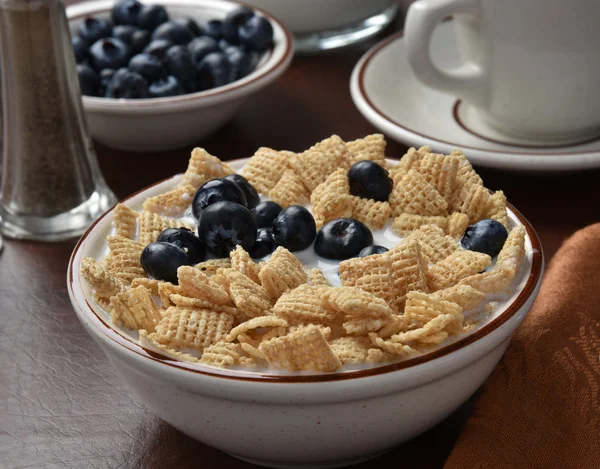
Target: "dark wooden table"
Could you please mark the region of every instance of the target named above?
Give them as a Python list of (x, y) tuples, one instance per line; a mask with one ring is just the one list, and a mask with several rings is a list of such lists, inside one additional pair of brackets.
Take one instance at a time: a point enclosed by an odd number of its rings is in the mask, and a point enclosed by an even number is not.
[[(65, 287), (66, 266), (76, 240), (54, 244), (43, 244), (6, 240), (4, 251), (0, 258), (0, 468), (170, 468), (242, 468), (251, 466), (193, 440), (156, 418), (136, 400), (99, 348), (86, 333), (72, 310)], [(259, 145), (299, 151), (335, 132), (345, 139), (354, 139), (376, 131), (359, 113), (351, 101), (348, 84), (352, 68), (368, 45), (319, 56), (297, 57), (288, 71), (273, 85), (249, 99), (235, 119), (208, 139), (197, 143), (225, 160), (250, 156)], [(489, 188), (504, 190), (508, 197), (529, 219), (540, 235), (547, 259), (551, 259), (562, 241), (576, 230), (598, 220), (600, 171), (540, 176), (481, 169), (480, 173)], [(98, 145), (96, 149), (101, 167), (109, 184), (121, 198), (155, 181), (183, 170), (189, 157), (189, 148), (165, 153), (135, 154), (116, 151)], [(463, 422), (472, 411), (473, 399), (435, 428), (374, 461), (356, 467), (391, 467), (440, 468), (451, 450)], [(405, 152), (406, 146), (390, 141), (388, 154), (398, 158)], [(386, 34), (400, 28), (403, 19), (402, 14)]]

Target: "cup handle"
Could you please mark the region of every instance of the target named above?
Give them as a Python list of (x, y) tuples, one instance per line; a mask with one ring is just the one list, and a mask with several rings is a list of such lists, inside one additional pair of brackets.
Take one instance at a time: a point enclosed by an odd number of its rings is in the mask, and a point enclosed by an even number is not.
[(478, 15), (480, 8), (480, 0), (418, 0), (411, 5), (408, 11), (405, 24), (405, 39), (408, 60), (417, 78), (426, 85), (457, 96), (476, 104), (482, 104), (485, 98), (485, 73), (483, 68), (480, 64), (472, 63), (465, 63), (456, 69), (448, 70), (442, 70), (433, 63), (430, 55), (429, 48), (432, 35), (438, 24), (446, 18), (456, 13)]

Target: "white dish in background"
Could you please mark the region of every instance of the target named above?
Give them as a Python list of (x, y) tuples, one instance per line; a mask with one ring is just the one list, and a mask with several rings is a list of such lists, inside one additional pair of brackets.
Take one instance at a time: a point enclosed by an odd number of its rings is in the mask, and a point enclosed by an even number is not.
[[(248, 97), (273, 82), (288, 68), (293, 56), (293, 39), (288, 30), (268, 13), (258, 10), (259, 14), (267, 16), (274, 28), (274, 46), (264, 54), (255, 70), (246, 77), (215, 89), (167, 98), (121, 100), (83, 96), (83, 103), (89, 128), (93, 138), (110, 147), (130, 151), (160, 151), (194, 145), (225, 124), (233, 116)], [(228, 12), (240, 6), (237, 2), (222, 0), (144, 0), (144, 3), (164, 5), (172, 17), (189, 17), (202, 24), (211, 19), (224, 18)], [(66, 9), (71, 31), (87, 16), (108, 16), (115, 0), (93, 0), (72, 5)]]
[[(500, 307), (473, 332), (455, 342), (424, 355), (389, 364), (335, 373), (264, 374), (260, 372), (219, 369), (201, 364), (176, 361), (138, 345), (127, 332), (111, 324), (108, 315), (93, 302), (90, 290), (79, 274), (81, 260), (86, 257), (100, 257), (106, 248), (106, 236), (111, 230), (111, 210), (100, 218), (80, 240), (72, 255), (67, 272), (67, 287), (75, 311), (84, 326), (139, 398), (157, 415), (191, 437), (246, 461), (271, 467), (288, 468), (313, 467), (339, 467), (372, 458), (436, 425), (462, 404), (478, 389), (501, 358), (513, 333), (532, 306), (541, 282), (544, 261), (537, 235), (524, 217), (510, 206), (509, 215), (512, 224), (525, 224), (527, 230), (526, 257), (522, 282), (509, 304)], [(180, 175), (156, 184), (126, 199), (123, 203), (138, 210), (146, 198), (169, 190), (181, 179)], [(247, 159), (229, 163), (238, 171)]]
[[(600, 167), (600, 138), (581, 144), (557, 146), (520, 146), (470, 114), (456, 98), (434, 90), (419, 82), (413, 73), (406, 56), (405, 44), (401, 32), (383, 40), (364, 55), (354, 68), (350, 82), (350, 91), (355, 104), (361, 113), (375, 126), (387, 135), (400, 142), (416, 147), (427, 145), (440, 152), (448, 153), (457, 148), (462, 149), (473, 164), (493, 168), (520, 171), (549, 172), (581, 170)], [(434, 62), (444, 68), (452, 69), (460, 64), (451, 22), (445, 22), (437, 27), (431, 42), (431, 51)]]

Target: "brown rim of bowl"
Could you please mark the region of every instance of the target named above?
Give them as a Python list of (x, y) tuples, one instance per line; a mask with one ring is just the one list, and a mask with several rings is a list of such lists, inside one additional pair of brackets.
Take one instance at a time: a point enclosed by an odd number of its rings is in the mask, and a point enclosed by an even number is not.
[[(72, 299), (96, 330), (110, 340), (139, 356), (166, 366), (207, 376), (244, 381), (279, 383), (299, 383), (328, 382), (374, 376), (404, 369), (425, 363), (450, 354), (471, 344), (495, 331), (516, 314), (534, 292), (541, 277), (543, 266), (543, 253), (541, 244), (536, 232), (526, 218), (508, 202), (508, 207), (525, 227), (532, 246), (532, 256), (531, 271), (524, 287), (515, 300), (496, 318), (478, 330), (453, 343), (421, 356), (390, 364), (359, 370), (340, 373), (300, 375), (242, 374), (238, 371), (214, 369), (193, 363), (176, 361), (166, 356), (144, 347), (132, 339), (117, 332), (93, 309), (86, 297), (84, 306), (79, 303), (73, 291), (73, 261), (83, 242), (101, 220), (113, 211), (114, 206), (97, 219), (79, 239), (70, 258), (67, 275), (67, 286)], [(149, 189), (170, 179), (166, 178), (132, 194), (120, 202), (124, 202)]]
[[(285, 36), (286, 40), (285, 49), (280, 59), (267, 69), (261, 68), (254, 70), (249, 76), (236, 80), (230, 84), (219, 87), (209, 90), (186, 94), (179, 96), (160, 98), (132, 99), (124, 99), (116, 100), (112, 98), (107, 98), (88, 96), (81, 97), (91, 104), (98, 105), (126, 104), (128, 106), (144, 108), (159, 104), (176, 104), (194, 101), (200, 98), (218, 96), (241, 88), (251, 84), (263, 78), (279, 68), (290, 56), (293, 52), (293, 37), (290, 31), (282, 22), (266, 11), (255, 6), (251, 5), (235, 0), (227, 0), (228, 2), (245, 6), (260, 13), (281, 28)], [(67, 22), (78, 20), (87, 17), (90, 13), (81, 14), (67, 18)], [(268, 60), (274, 52), (272, 46), (265, 54)], [(94, 14), (101, 13), (106, 13), (111, 10), (102, 9), (94, 12)], [(247, 81), (243, 81), (256, 72), (259, 73)]]
[[(403, 31), (391, 35), (374, 46), (365, 54), (361, 60), (358, 78), (358, 87), (362, 97), (376, 114), (400, 128), (419, 136), (429, 139), (433, 142), (437, 142), (452, 146), (459, 146), (463, 149), (468, 149), (490, 153), (503, 154), (507, 153), (507, 150), (496, 150), (488, 149), (466, 145), (439, 139), (412, 129), (398, 122), (382, 110), (374, 103), (366, 92), (365, 82), (365, 73), (369, 64), (375, 56), (385, 48), (398, 39), (404, 37)], [(533, 156), (546, 156), (550, 155), (554, 156), (577, 155), (598, 153), (597, 150), (563, 152), (555, 152), (548, 154), (541, 152), (516, 151), (511, 149), (510, 154)], [(570, 145), (563, 145), (540, 147), (534, 147), (541, 150), (558, 148), (582, 144), (590, 143), (599, 139), (600, 137), (596, 137), (588, 141)], [(496, 141), (481, 136), (465, 128), (465, 131), (482, 138), (482, 139), (507, 146), (525, 148), (521, 145), (514, 145), (506, 142)], [(451, 116), (455, 119), (455, 115)]]

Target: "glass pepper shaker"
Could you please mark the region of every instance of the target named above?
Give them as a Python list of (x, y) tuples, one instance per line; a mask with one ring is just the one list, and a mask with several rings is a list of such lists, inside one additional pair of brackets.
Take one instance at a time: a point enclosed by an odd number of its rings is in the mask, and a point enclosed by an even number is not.
[(45, 241), (56, 241), (79, 235), (102, 213), (116, 202), (116, 198), (103, 179), (86, 126), (75, 63), (64, 6), (61, 0), (0, 0), (0, 74), (2, 78), (3, 139), (0, 190), (0, 231), (9, 237)]

